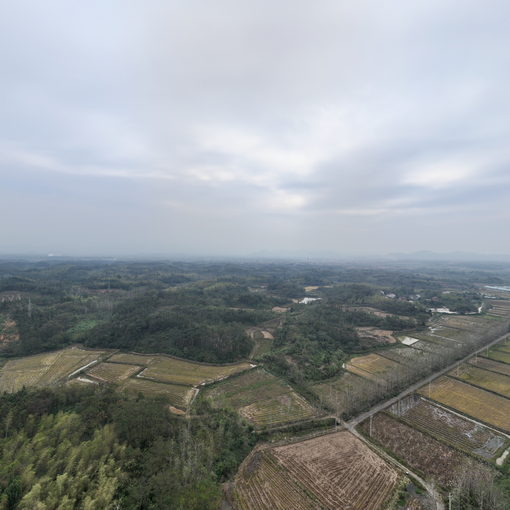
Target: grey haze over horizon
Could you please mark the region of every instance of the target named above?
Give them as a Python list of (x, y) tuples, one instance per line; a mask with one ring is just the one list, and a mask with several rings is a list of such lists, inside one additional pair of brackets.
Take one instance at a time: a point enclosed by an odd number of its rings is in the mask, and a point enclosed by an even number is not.
[(0, 1), (0, 253), (55, 253), (69, 255), (175, 254), (218, 255), (375, 255), (383, 253), (427, 251), (439, 252), (510, 253), (509, 223), (510, 155), (510, 39), (508, 2), (443, 1), (287, 1), (93, 1), (84, 2), (5, 0)]

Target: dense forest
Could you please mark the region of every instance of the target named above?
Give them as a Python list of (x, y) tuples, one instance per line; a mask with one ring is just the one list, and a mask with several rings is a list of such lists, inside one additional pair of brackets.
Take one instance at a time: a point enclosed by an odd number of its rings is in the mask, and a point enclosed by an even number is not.
[(95, 390), (87, 388), (62, 388), (54, 390), (25, 391), (0, 397), (0, 510), (66, 510), (77, 509), (90, 510), (114, 508), (145, 510), (154, 509), (205, 510), (218, 508), (221, 496), (220, 483), (232, 475), (239, 463), (253, 446), (254, 437), (249, 427), (232, 413), (207, 409), (208, 419), (185, 422), (171, 416), (161, 401), (145, 398), (130, 398), (108, 390)]

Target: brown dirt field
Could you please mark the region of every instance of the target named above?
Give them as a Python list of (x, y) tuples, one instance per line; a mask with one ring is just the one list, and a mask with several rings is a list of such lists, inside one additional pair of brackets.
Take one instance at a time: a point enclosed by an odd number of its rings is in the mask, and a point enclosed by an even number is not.
[(400, 480), (400, 476), (398, 472), (357, 438), (347, 431), (342, 431), (298, 443), (274, 448), (273, 453), (276, 459), (309, 491), (328, 509), (377, 510), (382, 508), (392, 496)]
[[(510, 433), (510, 400), (460, 381), (443, 376), (433, 382), (430, 386), (430, 398), (453, 409), (500, 429)], [(420, 389), (419, 393), (429, 398), (428, 384)]]
[(396, 458), (401, 460), (412, 469), (424, 474), (426, 478), (437, 481), (442, 487), (449, 487), (453, 485), (458, 474), (464, 469), (472, 468), (473, 465), (483, 466), (475, 461), (425, 434), (385, 414), (379, 413), (372, 418), (372, 433), (370, 437), (370, 423), (368, 419), (360, 426), (364, 433), (374, 441), (390, 451)]
[(323, 507), (308, 494), (304, 487), (299, 484), (285, 468), (275, 459), (270, 450), (254, 451), (243, 463), (236, 477), (233, 498), (234, 507), (239, 510), (323, 510)]

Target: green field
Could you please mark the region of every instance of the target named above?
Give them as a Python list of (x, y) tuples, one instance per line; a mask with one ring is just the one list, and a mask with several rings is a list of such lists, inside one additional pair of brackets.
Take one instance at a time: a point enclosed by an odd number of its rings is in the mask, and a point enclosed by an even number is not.
[(205, 395), (211, 402), (214, 407), (223, 407), (236, 409), (239, 413), (257, 426), (263, 427), (268, 426), (276, 426), (291, 422), (312, 418), (317, 415), (316, 411), (304, 398), (299, 395), (289, 386), (274, 376), (261, 369), (256, 369), (224, 381), (205, 391)]

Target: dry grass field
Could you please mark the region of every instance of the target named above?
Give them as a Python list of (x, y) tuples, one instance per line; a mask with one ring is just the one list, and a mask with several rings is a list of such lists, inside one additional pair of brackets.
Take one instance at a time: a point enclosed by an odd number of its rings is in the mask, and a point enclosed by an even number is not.
[(148, 355), (125, 353), (118, 353), (108, 358), (108, 362), (113, 362), (117, 363), (130, 364), (144, 366), (148, 366), (158, 356), (152, 355)]
[(477, 367), (470, 364), (464, 364), (456, 369), (452, 370), (449, 374), (450, 376), (458, 378), (469, 383), (497, 393), (509, 398), (510, 398), (510, 377)]
[(126, 364), (104, 362), (93, 366), (89, 371), (88, 369), (87, 374), (105, 383), (117, 384), (123, 381), (142, 369), (143, 367), (134, 365)]
[(488, 358), (505, 363), (510, 364), (510, 353), (509, 353), (492, 348), (488, 351), (487, 356)]
[(484, 426), (459, 416), (447, 410), (432, 404), (416, 395), (413, 395), (391, 406), (389, 411), (413, 427), (426, 433), (439, 440), (469, 453), (478, 455), (486, 459), (493, 459), (508, 442), (504, 436), (495, 432)]
[[(510, 400), (449, 377), (441, 377), (433, 382), (430, 386), (430, 398), (462, 413), (500, 429), (510, 433)], [(419, 393), (429, 398), (429, 389), (428, 385), (420, 388)]]
[(250, 369), (252, 366), (250, 363), (244, 362), (228, 365), (208, 365), (196, 363), (164, 356), (157, 356), (141, 374), (144, 377), (163, 382), (192, 385), (196, 385), (221, 379), (242, 371)]
[(366, 436), (392, 453), (396, 458), (401, 460), (412, 469), (423, 474), (426, 478), (436, 480), (444, 487), (450, 487), (454, 482), (459, 470), (466, 469), (473, 465), (475, 461), (418, 430), (403, 423), (385, 414), (379, 413), (373, 417), (371, 428), (369, 419), (362, 423), (361, 428)]
[(475, 358), (471, 358), (470, 363), (475, 366), (488, 370), (510, 376), (510, 365), (500, 362), (496, 361), (486, 358), (479, 356)]
[(353, 399), (363, 398), (364, 395), (372, 394), (375, 383), (368, 379), (346, 371), (339, 377), (312, 385), (310, 389), (319, 397), (320, 401), (324, 403), (339, 415), (349, 410), (351, 406)]
[(256, 452), (246, 460), (236, 478), (234, 494), (237, 510), (285, 510), (289, 509), (304, 510), (316, 509), (383, 510), (393, 496), (401, 478), (398, 472), (377, 455), (361, 441), (347, 431), (343, 431), (297, 443)]
[(85, 350), (77, 347), (72, 347), (61, 350), (22, 358), (8, 361), (3, 368), (0, 377), (0, 392), (14, 392), (20, 390), (24, 386), (28, 387), (33, 386), (40, 387), (55, 384), (66, 378), (77, 370), (99, 359), (106, 352), (100, 351)]
[(317, 411), (302, 397), (295, 392), (292, 388), (274, 376), (260, 369), (255, 369), (231, 378), (206, 390), (206, 395), (214, 407), (224, 407), (236, 409), (239, 413), (258, 427), (270, 427), (311, 418), (317, 415)]
[(346, 364), (346, 368), (353, 373), (375, 380), (384, 379), (385, 374), (397, 369), (400, 365), (396, 362), (377, 354), (368, 354), (370, 355), (361, 356), (353, 358)]
[(186, 409), (195, 391), (192, 387), (188, 386), (170, 384), (151, 381), (138, 378), (128, 378), (120, 388), (127, 391), (137, 393), (141, 392), (146, 395), (153, 396), (163, 396), (167, 398), (169, 403), (181, 409)]

